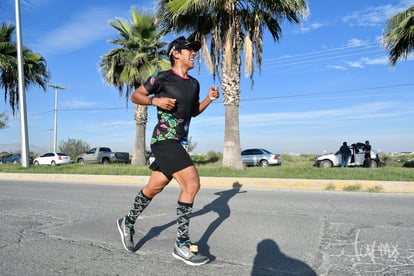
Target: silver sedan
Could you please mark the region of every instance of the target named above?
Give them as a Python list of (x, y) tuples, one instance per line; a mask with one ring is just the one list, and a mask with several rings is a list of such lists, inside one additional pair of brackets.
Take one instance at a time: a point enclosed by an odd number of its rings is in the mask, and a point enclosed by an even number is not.
[(247, 149), (243, 150), (241, 154), (243, 163), (246, 166), (258, 166), (265, 167), (275, 165), (281, 165), (282, 163), (282, 159), (279, 153), (273, 153), (265, 149), (257, 148), (253, 148), (251, 149)]

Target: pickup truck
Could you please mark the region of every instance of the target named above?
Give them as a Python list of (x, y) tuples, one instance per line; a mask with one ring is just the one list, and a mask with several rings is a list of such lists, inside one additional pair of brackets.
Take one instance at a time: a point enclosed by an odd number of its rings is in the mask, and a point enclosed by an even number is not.
[(118, 163), (128, 163), (129, 161), (129, 153), (127, 152), (112, 152), (112, 150), (108, 147), (94, 147), (89, 150), (85, 153), (80, 154), (76, 157), (76, 161), (78, 164), (93, 163), (103, 164)]

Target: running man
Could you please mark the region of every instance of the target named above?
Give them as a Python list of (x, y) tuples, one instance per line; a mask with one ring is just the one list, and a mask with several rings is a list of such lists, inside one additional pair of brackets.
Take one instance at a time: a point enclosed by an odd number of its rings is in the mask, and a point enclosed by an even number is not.
[(170, 70), (157, 73), (151, 77), (142, 85), (135, 90), (131, 97), (133, 103), (144, 105), (152, 105), (157, 107), (157, 117), (158, 121), (154, 129), (151, 140), (151, 150), (155, 157), (155, 161), (150, 165), (151, 175), (148, 183), (139, 192), (136, 196), (132, 207), (126, 216), (117, 220), (117, 226), (121, 236), (123, 245), (127, 251), (133, 252), (135, 245), (133, 237), (135, 233), (134, 227), (138, 217), (150, 203), (152, 199), (166, 187), (173, 178), (177, 181), (181, 189), (178, 199), (177, 212), (177, 236), (172, 254), (176, 258), (181, 260), (190, 265), (201, 265), (209, 262), (208, 258), (199, 253), (198, 246), (190, 241), (189, 234), (189, 226), (193, 205), (196, 195), (200, 188), (200, 180), (197, 169), (185, 148), (188, 143), (188, 135), (191, 118), (200, 114), (208, 107), (210, 103), (219, 97), (218, 87), (213, 86), (209, 89), (208, 94), (204, 100), (200, 102), (199, 94), (200, 90), (199, 82), (188, 74), (188, 71), (194, 67), (194, 59), (201, 46), (200, 42), (196, 41), (190, 42), (181, 36), (169, 44), (169, 58), (172, 66)]

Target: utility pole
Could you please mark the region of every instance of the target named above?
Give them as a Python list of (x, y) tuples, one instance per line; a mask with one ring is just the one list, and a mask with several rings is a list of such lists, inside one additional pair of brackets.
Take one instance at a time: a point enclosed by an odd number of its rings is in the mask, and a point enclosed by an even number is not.
[(21, 164), (23, 168), (29, 168), (29, 153), (28, 130), (27, 123), (26, 100), (24, 88), (24, 81), (25, 79), (23, 65), (23, 61), (22, 38), (21, 26), (20, 15), (20, 4), (19, 0), (15, 0), (16, 29), (17, 54), (18, 68), (18, 93), (20, 101), (20, 108), (21, 142)]
[(65, 87), (59, 86), (55, 84), (48, 84), (49, 87), (55, 88), (55, 100), (54, 119), (54, 137), (53, 152), (57, 152), (57, 122), (58, 104), (58, 92), (59, 88), (61, 90), (67, 89)]
[(49, 133), (49, 152), (50, 152), (54, 151), (52, 149), (52, 133), (53, 129), (48, 129)]

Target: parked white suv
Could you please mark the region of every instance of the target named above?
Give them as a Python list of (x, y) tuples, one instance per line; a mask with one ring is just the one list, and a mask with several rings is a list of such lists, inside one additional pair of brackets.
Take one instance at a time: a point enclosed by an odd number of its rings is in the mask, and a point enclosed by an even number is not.
[[(351, 154), (348, 162), (348, 166), (351, 167), (360, 166), (364, 166), (365, 154), (365, 147), (363, 143), (355, 143), (350, 146)], [(341, 154), (338, 150), (335, 154), (330, 154), (319, 156), (316, 160), (315, 165), (318, 167), (323, 167), (327, 168), (334, 167), (339, 167), (341, 164)], [(377, 168), (380, 164), (379, 154), (375, 150), (371, 150), (371, 168)]]

